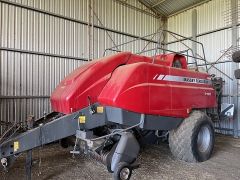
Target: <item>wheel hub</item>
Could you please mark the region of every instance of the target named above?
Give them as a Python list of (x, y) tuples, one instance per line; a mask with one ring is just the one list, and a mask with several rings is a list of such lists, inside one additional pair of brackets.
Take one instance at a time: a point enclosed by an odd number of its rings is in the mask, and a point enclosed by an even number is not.
[(197, 144), (199, 151), (204, 153), (205, 152), (206, 152), (210, 145), (211, 138), (211, 134), (210, 129), (206, 126), (202, 126), (200, 129), (199, 134), (198, 132)]
[(130, 174), (130, 170), (129, 169), (125, 167), (125, 168), (122, 169), (120, 173), (120, 179), (125, 180), (127, 180), (128, 179)]

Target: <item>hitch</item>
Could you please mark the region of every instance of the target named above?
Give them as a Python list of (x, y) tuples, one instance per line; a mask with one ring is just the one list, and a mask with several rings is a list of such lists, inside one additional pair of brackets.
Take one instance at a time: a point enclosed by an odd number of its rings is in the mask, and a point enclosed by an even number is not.
[(88, 96), (87, 99), (88, 99), (89, 109), (90, 114), (92, 114), (92, 115), (96, 113), (95, 106), (92, 104), (90, 96)]

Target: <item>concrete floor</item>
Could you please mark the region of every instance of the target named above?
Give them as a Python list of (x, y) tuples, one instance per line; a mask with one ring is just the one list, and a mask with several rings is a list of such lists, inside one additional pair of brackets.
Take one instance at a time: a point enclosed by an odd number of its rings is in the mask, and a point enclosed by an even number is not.
[[(216, 144), (212, 158), (208, 161), (202, 163), (190, 164), (176, 160), (171, 154), (167, 144), (156, 145), (145, 148), (141, 154), (138, 160), (141, 164), (141, 168), (137, 169), (133, 173), (132, 179), (138, 180), (141, 179), (151, 180), (162, 179), (205, 179), (240, 179), (240, 139), (236, 139), (229, 137), (217, 135), (216, 140)], [(43, 180), (51, 179), (56, 180), (74, 179), (84, 180), (82, 179), (100, 180), (111, 179), (111, 174), (108, 173), (105, 167), (101, 164), (88, 157), (81, 155), (73, 159), (68, 150), (62, 149), (57, 145), (50, 145), (48, 148), (44, 147), (40, 151), (42, 162), (40, 168), (35, 163), (33, 170), (33, 179), (45, 179)], [(24, 171), (24, 156), (21, 156), (8, 173), (4, 174), (0, 171), (0, 179), (15, 180), (25, 179), (24, 178), (25, 169)], [(37, 160), (39, 150), (34, 150), (34, 159)]]

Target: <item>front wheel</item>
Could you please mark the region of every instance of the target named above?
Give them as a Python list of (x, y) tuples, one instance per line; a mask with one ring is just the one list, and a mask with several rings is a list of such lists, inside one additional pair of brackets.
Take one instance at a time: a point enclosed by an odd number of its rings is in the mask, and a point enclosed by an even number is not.
[(113, 177), (114, 180), (129, 180), (132, 174), (132, 168), (128, 163), (124, 162), (120, 162), (117, 166), (114, 172)]
[(193, 111), (188, 118), (184, 119), (182, 123), (177, 129), (170, 131), (169, 136), (169, 143), (170, 149), (173, 155), (179, 159), (188, 162), (200, 162), (205, 161), (209, 159), (212, 153), (214, 145), (214, 129), (213, 124), (209, 117), (203, 112), (199, 111)]

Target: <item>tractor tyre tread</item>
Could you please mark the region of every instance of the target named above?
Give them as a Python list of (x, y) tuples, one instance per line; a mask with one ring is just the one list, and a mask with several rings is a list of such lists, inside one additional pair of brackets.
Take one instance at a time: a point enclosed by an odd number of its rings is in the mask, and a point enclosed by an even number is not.
[(184, 161), (193, 163), (207, 160), (210, 156), (212, 152), (213, 146), (213, 141), (212, 143), (210, 151), (207, 155), (203, 157), (199, 157), (197, 153), (196, 152), (196, 148), (194, 144), (194, 141), (196, 141), (196, 132), (199, 127), (202, 123), (207, 123), (211, 127), (213, 131), (213, 135), (212, 139), (214, 142), (214, 133), (213, 124), (209, 117), (203, 112), (201, 111), (193, 111), (188, 118), (184, 119), (184, 120), (177, 129), (171, 130), (169, 134), (169, 146), (171, 151), (173, 155), (179, 159)]

